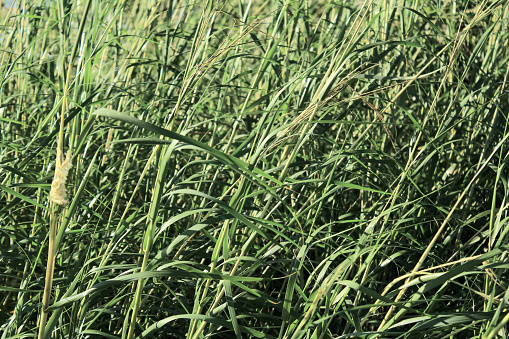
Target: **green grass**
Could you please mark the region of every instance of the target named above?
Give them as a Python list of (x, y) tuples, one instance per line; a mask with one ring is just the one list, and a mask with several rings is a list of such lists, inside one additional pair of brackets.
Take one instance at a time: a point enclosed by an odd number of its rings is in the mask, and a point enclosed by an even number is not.
[[(509, 334), (509, 225), (508, 149), (509, 141), (509, 3), (505, 1), (287, 1), (164, 1), (24, 0), (1, 10), (0, 53), (0, 338), (293, 338), (507, 338)], [(58, 148), (73, 155), (67, 183), (69, 204), (61, 206), (48, 201)]]

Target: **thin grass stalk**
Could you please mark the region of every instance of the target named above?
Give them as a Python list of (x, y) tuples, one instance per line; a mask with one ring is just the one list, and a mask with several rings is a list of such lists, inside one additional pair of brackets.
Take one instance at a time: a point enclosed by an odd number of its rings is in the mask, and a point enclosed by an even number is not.
[(55, 211), (56, 207), (52, 201), (50, 204), (50, 223), (49, 238), (48, 257), (46, 270), (45, 285), (43, 295), (41, 313), (40, 317), (38, 339), (44, 339), (44, 332), (48, 314), (49, 313), (45, 310), (49, 307), (49, 303), (51, 294), (53, 278), (54, 274), (55, 258), (55, 241), (57, 230), (58, 220), (58, 216), (55, 215)]
[(491, 330), (485, 338), (488, 339), (492, 339), (496, 338), (497, 334), (504, 328), (502, 327), (506, 326), (508, 322), (509, 324), (509, 313), (504, 316), (504, 317), (501, 321), (496, 327)]
[[(133, 338), (139, 312), (141, 304), (141, 300), (143, 288), (145, 284), (145, 279), (141, 279), (137, 281), (135, 294), (133, 304), (131, 317), (127, 338), (129, 339)], [(150, 219), (148, 227), (146, 233), (143, 246), (143, 259), (140, 273), (141, 272), (145, 272), (147, 266), (148, 260), (154, 237), (154, 231), (155, 229), (154, 220)]]
[[(65, 204), (65, 183), (67, 176), (67, 172), (70, 166), (71, 157), (69, 152), (65, 161), (63, 161), (63, 150), (65, 115), (67, 108), (67, 98), (73, 61), (76, 55), (83, 31), (86, 19), (90, 6), (92, 0), (88, 0), (80, 24), (78, 31), (78, 35), (75, 41), (67, 71), (65, 86), (63, 90), (63, 94), (62, 107), (60, 119), (60, 127), (57, 148), (57, 152), (54, 183), (59, 180), (62, 175), (62, 181), (59, 185), (63, 185), (63, 196), (59, 199), (55, 200), (51, 199), (50, 204), (50, 225), (49, 236), (48, 259), (47, 263), (45, 285), (43, 295), (38, 335), (39, 339), (45, 339), (45, 330), (48, 313), (47, 310), (49, 303), (51, 294), (54, 272), (56, 251), (55, 244), (59, 218), (56, 212), (58, 204)], [(46, 336), (52, 336), (49, 332)], [(52, 184), (52, 194), (54, 188)]]
[[(256, 234), (257, 233), (253, 232), (243, 247), (241, 252), (239, 256), (242, 257), (246, 254), (247, 250), (255, 239)], [(217, 307), (220, 301), (223, 297), (225, 293), (225, 286), (222, 286), (220, 291), (217, 295), (210, 309), (213, 310)], [(192, 339), (197, 339), (202, 334), (204, 329), (208, 322), (203, 321), (200, 326), (197, 330), (192, 337)], [(234, 276), (239, 266), (240, 266), (241, 260), (237, 260), (235, 264), (230, 273), (230, 276)], [(225, 283), (221, 282), (218, 283), (218, 288)], [(205, 290), (207, 289), (209, 285), (207, 285)], [(213, 264), (215, 264), (215, 260), (214, 262)], [(211, 271), (212, 273), (212, 268)]]
[[(210, 272), (213, 273), (216, 268), (220, 254), (220, 250), (224, 241), (224, 237), (228, 234), (230, 220), (225, 220), (221, 229), (220, 234), (212, 255), (211, 261)], [(240, 180), (239, 187), (236, 192), (229, 205), (235, 208), (239, 201), (240, 197), (245, 190), (246, 180), (244, 176)], [(199, 327), (196, 332), (192, 337), (193, 339), (198, 337), (203, 331), (207, 323), (208, 322), (202, 321), (200, 325), (196, 320), (194, 321), (190, 327), (189, 334), (190, 337), (197, 325), (199, 324)], [(224, 286), (223, 286), (210, 309), (213, 310), (217, 305), (224, 294)], [(212, 282), (211, 280), (207, 280), (201, 298), (202, 302), (206, 298), (210, 285)], [(200, 314), (203, 308), (203, 303), (200, 303), (198, 307), (197, 314)], [(231, 273), (232, 276), (238, 267), (239, 261), (237, 263)], [(224, 258), (222, 259), (226, 260), (226, 254), (223, 254)], [(219, 283), (218, 286), (219, 287), (222, 283)]]
[[(147, 267), (149, 257), (153, 244), (155, 232), (155, 225), (157, 221), (157, 216), (159, 208), (166, 175), (168, 167), (169, 160), (173, 152), (176, 142), (169, 147), (167, 146), (162, 147), (157, 177), (149, 213), (149, 219), (142, 247), (143, 258), (140, 272), (145, 272)], [(133, 338), (135, 329), (137, 323), (137, 319), (141, 304), (141, 299), (143, 288), (145, 284), (145, 279), (141, 279), (136, 282), (136, 290), (132, 307), (132, 312), (127, 337), (129, 339)]]

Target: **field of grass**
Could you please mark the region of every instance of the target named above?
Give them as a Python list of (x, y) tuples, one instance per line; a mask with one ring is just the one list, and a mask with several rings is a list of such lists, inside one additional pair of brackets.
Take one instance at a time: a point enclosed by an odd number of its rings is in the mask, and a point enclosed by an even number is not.
[(509, 337), (509, 167), (509, 2), (503, 1), (302, 0), (163, 1), (149, 0), (19, 0), (2, 9), (0, 37), (0, 338), (372, 338), (454, 338), (503, 339)]

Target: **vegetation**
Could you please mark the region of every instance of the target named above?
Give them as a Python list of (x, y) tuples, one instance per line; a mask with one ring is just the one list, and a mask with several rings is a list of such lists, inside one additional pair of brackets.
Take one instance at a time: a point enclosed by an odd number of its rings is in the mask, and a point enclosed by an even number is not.
[(508, 338), (509, 140), (509, 5), (507, 1), (282, 0), (274, 1), (38, 0), (20, 1), (2, 9), (0, 119), (0, 338), (83, 338)]

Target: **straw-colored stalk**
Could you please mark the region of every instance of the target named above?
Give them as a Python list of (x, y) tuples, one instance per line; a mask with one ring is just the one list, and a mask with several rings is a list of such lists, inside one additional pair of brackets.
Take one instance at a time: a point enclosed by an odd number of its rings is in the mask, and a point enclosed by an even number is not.
[(58, 217), (55, 213), (56, 205), (63, 205), (67, 204), (67, 195), (65, 186), (69, 170), (71, 167), (71, 153), (69, 150), (64, 161), (63, 160), (61, 148), (57, 148), (57, 154), (54, 178), (52, 184), (49, 198), (52, 203), (50, 205), (50, 221), (49, 242), (48, 255), (45, 284), (42, 302), (41, 315), (39, 325), (39, 339), (45, 338), (45, 328), (48, 315), (47, 308), (48, 308), (51, 294), (55, 262), (55, 245), (58, 221)]

